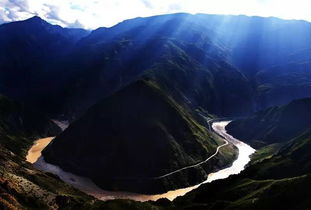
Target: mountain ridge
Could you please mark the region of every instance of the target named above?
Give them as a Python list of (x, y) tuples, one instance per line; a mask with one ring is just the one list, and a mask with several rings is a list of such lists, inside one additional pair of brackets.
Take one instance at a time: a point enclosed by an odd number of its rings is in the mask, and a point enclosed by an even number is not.
[[(308, 59), (307, 51), (303, 51), (305, 45), (310, 42), (311, 27), (309, 23), (294, 20), (290, 21), (272, 18), (237, 16), (175, 14), (177, 15), (163, 15), (145, 18), (136, 18), (122, 22), (112, 27), (92, 31), (89, 35), (78, 39), (74, 32), (72, 36), (66, 32), (61, 32), (71, 37), (76, 37), (69, 42), (80, 39), (76, 44), (61, 44), (61, 48), (54, 46), (56, 51), (65, 51), (66, 46), (72, 46), (68, 52), (57, 58), (50, 55), (52, 50), (43, 45), (47, 49), (36, 55), (26, 48), (26, 52), (22, 51), (23, 47), (14, 52), (15, 57), (19, 54), (29, 54), (34, 56), (22, 58), (7, 57), (8, 52), (0, 53), (0, 60), (12, 60), (2, 67), (3, 71), (2, 82), (1, 92), (19, 101), (27, 103), (38, 108), (54, 117), (63, 115), (72, 120), (77, 118), (92, 105), (140, 77), (142, 72), (147, 71), (158, 62), (154, 59), (145, 59), (145, 54), (155, 58), (157, 54), (143, 48), (144, 45), (157, 50), (155, 39), (175, 39), (181, 44), (186, 43), (194, 46), (182, 49), (189, 57), (193, 57), (207, 69), (211, 68), (210, 63), (204, 61), (206, 55), (215, 60), (216, 65), (227, 63), (247, 78), (244, 85), (245, 93), (249, 92), (244, 104), (238, 103), (235, 107), (247, 107), (245, 112), (230, 110), (230, 106), (225, 104), (220, 113), (210, 112), (213, 114), (225, 116), (230, 115), (236, 116), (243, 115), (274, 105), (281, 105), (293, 100), (298, 92), (300, 97), (308, 97), (310, 92), (308, 88), (297, 83), (285, 86), (286, 92), (294, 92), (287, 96), (279, 86), (277, 77), (271, 84), (263, 84), (256, 82), (265, 79), (262, 69), (269, 69), (273, 65), (285, 65), (289, 62), (299, 62), (294, 56), (290, 56), (288, 62), (284, 63), (283, 57), (296, 52), (300, 54), (300, 58)], [(24, 80), (13, 83), (17, 75), (8, 69), (22, 68), (18, 74), (23, 74)], [(215, 101), (220, 101), (222, 88), (218, 86), (219, 92), (210, 87), (208, 91), (213, 92)], [(2, 37), (9, 49), (15, 49), (15, 46)], [(211, 102), (204, 102), (203, 109), (209, 108), (213, 106)], [(275, 42), (277, 34), (284, 34), (283, 38)], [(0, 27), (4, 28), (16, 23), (8, 23)], [(291, 79), (292, 74), (282, 76), (287, 79)], [(299, 37), (291, 35), (292, 31), (296, 31)], [(24, 68), (17, 67), (15, 63), (22, 64)], [(50, 92), (49, 97), (45, 96), (44, 92)], [(42, 55), (48, 56), (42, 60)], [(242, 99), (232, 100), (232, 102), (242, 100)], [(285, 50), (278, 51), (280, 47)], [(259, 42), (263, 47), (259, 48)], [(134, 53), (135, 57), (129, 56)], [(32, 98), (28, 95), (37, 96)], [(85, 99), (81, 102), (80, 97)], [(230, 68), (222, 66), (223, 69)], [(25, 22), (21, 21), (17, 25)], [(307, 70), (307, 66), (302, 67)], [(289, 41), (291, 36), (293, 40)]]
[(254, 146), (259, 147), (263, 145), (274, 143), (280, 143), (285, 142), (296, 136), (300, 135), (304, 131), (311, 125), (309, 108), (311, 105), (311, 98), (307, 98), (303, 99), (295, 100), (286, 105), (274, 107), (259, 112), (245, 119), (237, 120), (233, 121), (226, 127), (229, 133), (234, 136), (240, 139), (250, 143)]
[[(197, 167), (191, 168), (163, 178), (161, 176), (183, 167), (195, 164), (205, 159), (214, 153), (219, 142), (208, 133), (206, 129), (192, 118), (188, 110), (180, 106), (153, 83), (141, 80), (128, 86), (89, 109), (87, 113), (74, 123), (62, 134), (55, 139), (43, 152), (44, 159), (49, 163), (55, 164), (68, 171), (91, 178), (95, 183), (104, 189), (146, 193), (162, 193), (174, 189), (193, 185), (205, 180), (208, 172), (214, 170), (215, 166), (220, 167), (230, 164), (231, 157), (225, 157), (221, 156)], [(130, 108), (131, 112), (126, 111)]]
[[(128, 20), (110, 28), (96, 30), (90, 33), (76, 29), (67, 29), (52, 25), (39, 18), (0, 25), (0, 93), (6, 95), (23, 104), (22, 108), (0, 97), (0, 106), (5, 105), (0, 112), (0, 160), (1, 175), (0, 180), (0, 207), (21, 206), (32, 208), (59, 208), (77, 209), (81, 208), (164, 209), (202, 208), (212, 209), (293, 208), (310, 209), (310, 156), (309, 99), (299, 99), (302, 105), (293, 99), (311, 97), (310, 92), (311, 77), (309, 73), (311, 34), (311, 24), (300, 21), (288, 21), (272, 18), (232, 16), (176, 14)], [(144, 182), (144, 178), (159, 176), (199, 162), (213, 153), (220, 140), (207, 129), (207, 121), (219, 117), (241, 117), (245, 118), (230, 123), (227, 129), (236, 124), (239, 131), (235, 135), (259, 148), (248, 168), (240, 174), (202, 186), (183, 197), (171, 202), (165, 199), (154, 202), (140, 203), (128, 200), (103, 202), (96, 200), (70, 187), (51, 174), (40, 172), (24, 161), (24, 154), (36, 138), (59, 134), (59, 129), (47, 119), (60, 119), (72, 122), (71, 126), (58, 136), (44, 151), (48, 160), (70, 171), (89, 177), (102, 187), (107, 189), (154, 193), (193, 185), (205, 180), (207, 174), (231, 164), (236, 157), (235, 148), (228, 147), (199, 168), (183, 171), (171, 177), (152, 182)], [(125, 179), (139, 177), (141, 181), (132, 183)]]

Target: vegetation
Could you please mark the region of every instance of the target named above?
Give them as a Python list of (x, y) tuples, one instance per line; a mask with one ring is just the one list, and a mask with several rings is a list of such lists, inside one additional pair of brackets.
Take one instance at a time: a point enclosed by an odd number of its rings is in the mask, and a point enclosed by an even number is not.
[(46, 136), (54, 136), (62, 131), (60, 128), (52, 122), (48, 120), (40, 114), (33, 111), (29, 111), (24, 105), (19, 104), (4, 96), (0, 96), (0, 134), (1, 140), (0, 145), (13, 152), (17, 154), (22, 156), (26, 155), (28, 147), (32, 142), (35, 139)]
[(227, 165), (235, 158), (234, 153), (221, 153), (218, 158), (196, 167), (173, 174), (167, 177), (156, 178), (186, 166), (193, 165), (206, 159), (216, 152), (216, 147), (223, 143), (209, 134), (206, 128), (194, 119), (186, 107), (178, 104), (163, 91), (156, 82), (140, 80), (128, 86), (92, 107), (88, 112), (75, 122), (64, 132), (57, 137), (43, 152), (46, 161), (58, 165), (64, 169), (90, 178), (98, 185), (105, 189), (147, 193), (159, 193), (196, 184), (205, 180), (209, 172)]
[(35, 140), (41, 137), (54, 136), (61, 132), (61, 129), (43, 116), (1, 95), (0, 100), (0, 209), (20, 209), (49, 208), (63, 206), (68, 202), (68, 206), (77, 204), (81, 205), (85, 202), (91, 202), (92, 198), (87, 196), (63, 183), (59, 178), (36, 170), (33, 166), (25, 162), (25, 157), (28, 150)]
[[(0, 208), (15, 209), (54, 209), (58, 208), (69, 209), (311, 209), (310, 194), (310, 146), (311, 132), (310, 99), (306, 98), (282, 105), (294, 99), (311, 96), (310, 51), (306, 46), (310, 46), (311, 24), (303, 21), (288, 21), (272, 18), (233, 16), (175, 14), (128, 20), (110, 28), (100, 28), (91, 32), (80, 29), (65, 29), (48, 23), (37, 17), (28, 20), (0, 25), (0, 92), (20, 102), (0, 96)], [(205, 185), (172, 202), (162, 199), (156, 202), (141, 203), (127, 200), (99, 201), (67, 185), (54, 175), (39, 171), (23, 160), (34, 139), (58, 134), (61, 130), (44, 116), (57, 116), (75, 122), (53, 142), (45, 152), (49, 160), (77, 173), (91, 177), (97, 184), (114, 190), (125, 189), (142, 192), (157, 192), (198, 183), (204, 179), (209, 172), (230, 164), (235, 157), (235, 147), (224, 147), (217, 157), (201, 167), (175, 174), (173, 179), (148, 179), (197, 162), (212, 154), (220, 141), (206, 129), (206, 120), (201, 116), (248, 116), (251, 112), (263, 109), (253, 115), (230, 123), (227, 128), (231, 134), (259, 149), (247, 169), (240, 174)], [(131, 178), (143, 180), (139, 183), (135, 182)]]
[(257, 147), (273, 143), (279, 143), (286, 142), (295, 137), (299, 135), (311, 126), (311, 113), (309, 110), (311, 106), (311, 98), (306, 98), (304, 99), (296, 100), (286, 105), (275, 107), (270, 108), (259, 112), (247, 118), (234, 121), (225, 128), (229, 131), (228, 132), (239, 139), (249, 142), (252, 146)]
[[(151, 202), (155, 207), (167, 209), (310, 209), (311, 203), (309, 199), (310, 195), (311, 179), (311, 159), (310, 155), (311, 143), (311, 130), (310, 125), (304, 131), (297, 133), (295, 137), (281, 143), (268, 145), (258, 150), (252, 158), (250, 165), (241, 174), (230, 177), (224, 180), (215, 181), (209, 184), (202, 185), (197, 189), (185, 195), (176, 199), (172, 203), (164, 200), (160, 200), (156, 202)], [(287, 107), (282, 107), (283, 110), (291, 110), (291, 112), (299, 114), (302, 110), (301, 103), (308, 103), (309, 99), (291, 102)], [(290, 122), (294, 119), (296, 115), (290, 115), (294, 118), (285, 118)], [(276, 121), (271, 126), (276, 126), (283, 123)], [(283, 132), (284, 130), (277, 129), (275, 132)], [(257, 118), (260, 123), (262, 118)], [(119, 201), (114, 201), (116, 206)], [(264, 115), (261, 117), (268, 117)]]

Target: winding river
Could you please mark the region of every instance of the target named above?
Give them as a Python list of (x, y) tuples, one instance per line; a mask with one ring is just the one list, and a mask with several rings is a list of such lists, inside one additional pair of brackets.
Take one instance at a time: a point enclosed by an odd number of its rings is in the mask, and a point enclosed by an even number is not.
[[(176, 197), (185, 195), (187, 193), (197, 188), (201, 185), (205, 183), (209, 183), (215, 180), (224, 179), (234, 174), (239, 174), (245, 167), (250, 160), (250, 155), (256, 151), (248, 145), (236, 139), (227, 133), (225, 128), (231, 121), (221, 121), (219, 122), (214, 122), (212, 125), (213, 130), (219, 135), (223, 137), (225, 142), (230, 144), (234, 144), (238, 149), (239, 153), (238, 157), (233, 163), (230, 167), (209, 174), (207, 180), (199, 184), (194, 186), (176, 190), (170, 191), (166, 193), (155, 195), (148, 195), (132, 193), (122, 192), (116, 192), (106, 191), (100, 188), (93, 183), (90, 179), (83, 177), (78, 176), (68, 172), (63, 171), (62, 169), (55, 165), (50, 164), (45, 162), (43, 157), (41, 156), (41, 152), (53, 139), (52, 137), (50, 138), (39, 139), (29, 151), (27, 157), (26, 156), (27, 161), (33, 163), (36, 168), (44, 171), (52, 173), (58, 176), (65, 182), (80, 190), (101, 200), (124, 199), (129, 199), (139, 201), (153, 201), (157, 200), (161, 198), (166, 198), (173, 201)], [(215, 154), (212, 158), (218, 153), (218, 149)]]

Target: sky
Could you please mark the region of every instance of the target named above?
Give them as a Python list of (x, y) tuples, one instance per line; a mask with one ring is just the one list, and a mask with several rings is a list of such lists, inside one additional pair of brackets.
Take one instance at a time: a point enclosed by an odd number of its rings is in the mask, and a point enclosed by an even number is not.
[(194, 14), (198, 13), (219, 14), (230, 14), (237, 15), (242, 14), (252, 16), (262, 16), (266, 17), (271, 16), (287, 19), (299, 19), (306, 20), (311, 22), (311, 0), (0, 0), (0, 23), (21, 20), (37, 15), (51, 23), (60, 25), (64, 27), (76, 27), (89, 29), (93, 29), (104, 26), (109, 27), (114, 25), (126, 19), (156, 15), (183, 12)]

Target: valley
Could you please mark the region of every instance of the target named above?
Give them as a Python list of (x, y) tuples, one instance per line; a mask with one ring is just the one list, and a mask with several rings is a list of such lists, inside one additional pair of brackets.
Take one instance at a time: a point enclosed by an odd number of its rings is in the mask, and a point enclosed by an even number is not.
[[(243, 170), (250, 160), (249, 157), (255, 150), (226, 133), (225, 127), (230, 121), (224, 121), (222, 122), (213, 122), (212, 127), (215, 133), (223, 137), (225, 143), (217, 147), (216, 152), (207, 159), (199, 163), (179, 169), (159, 177), (154, 177), (154, 179), (158, 179), (166, 177), (178, 172), (194, 167), (196, 167), (208, 161), (215, 156), (216, 156), (221, 148), (227, 146), (228, 144), (232, 144), (238, 148), (238, 156), (236, 160), (234, 160), (231, 166), (227, 168), (218, 170), (209, 174), (206, 180), (199, 184), (182, 189), (173, 190), (162, 194), (154, 195), (147, 195), (124, 192), (118, 192), (106, 191), (100, 188), (87, 178), (78, 176), (64, 171), (57, 166), (45, 162), (43, 156), (41, 156), (41, 152), (53, 138), (40, 139), (35, 142), (34, 146), (30, 149), (27, 157), (32, 153), (37, 159), (33, 162), (34, 158), (27, 158), (27, 161), (33, 163), (35, 167), (40, 170), (55, 174), (61, 178), (65, 182), (80, 190), (101, 200), (122, 199), (129, 199), (143, 202), (148, 201), (155, 201), (162, 198), (173, 200), (179, 196), (182, 196), (191, 191), (198, 188), (202, 184), (211, 182), (220, 179), (226, 178), (233, 174), (239, 174)], [(42, 142), (42, 143), (38, 149), (38, 145)]]
[(40, 158), (42, 150), (52, 141), (54, 137), (50, 137), (41, 139), (35, 141), (34, 144), (28, 152), (28, 153), (26, 157), (26, 161), (29, 162), (33, 164)]
[(155, 209), (205, 209), (210, 210), (227, 209), (297, 209), (306, 210), (311, 209), (310, 195), (311, 179), (311, 67), (310, 63), (311, 23), (305, 21), (238, 15), (218, 15), (177, 13), (129, 19), (110, 27), (103, 27), (93, 30), (66, 28), (52, 24), (37, 16), (24, 20), (0, 24), (0, 209)]

